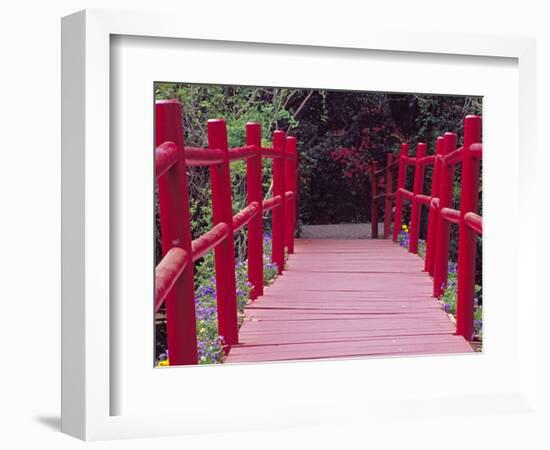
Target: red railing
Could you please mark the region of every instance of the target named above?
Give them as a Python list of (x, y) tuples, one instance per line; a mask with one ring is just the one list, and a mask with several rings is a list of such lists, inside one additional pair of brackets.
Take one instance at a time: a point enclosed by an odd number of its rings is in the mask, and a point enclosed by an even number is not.
[[(427, 146), (423, 143), (417, 144), (416, 157), (410, 157), (408, 144), (402, 143), (397, 161), (398, 165), (397, 187), (393, 192), (393, 170), (396, 166), (392, 156), (388, 156), (387, 166), (379, 170), (375, 163), (371, 167), (371, 196), (372, 237), (377, 238), (378, 218), (378, 209), (377, 200), (385, 197), (384, 238), (389, 236), (393, 203), (395, 199), (393, 241), (397, 242), (402, 220), (404, 201), (411, 201), (411, 216), (409, 234), (409, 252), (418, 253), (421, 205), (429, 208), (425, 263), (425, 269), (433, 278), (433, 295), (440, 298), (447, 283), (449, 252), (450, 223), (459, 225), (458, 256), (457, 306), (456, 320), (457, 324), (457, 334), (470, 340), (473, 334), (475, 285), (476, 249), (476, 235), (482, 235), (482, 217), (477, 213), (479, 190), (480, 164), (482, 157), (481, 130), (481, 116), (466, 116), (464, 123), (463, 147), (456, 148), (457, 136), (453, 133), (447, 133), (442, 137), (437, 137), (435, 155), (426, 156)], [(462, 163), (461, 178), (460, 211), (452, 209), (454, 171), (456, 165)], [(433, 166), (431, 192), (429, 196), (423, 194), (424, 174), (426, 166)], [(406, 173), (409, 166), (414, 166), (414, 178), (412, 191), (406, 188)], [(381, 186), (385, 186), (385, 193), (379, 194), (377, 189)]]
[[(214, 249), (219, 336), (223, 336), (227, 349), (238, 342), (238, 326), (235, 269), (234, 233), (248, 225), (248, 277), (253, 286), (251, 299), (263, 295), (263, 212), (272, 210), (272, 262), (277, 264), (279, 274), (284, 270), (285, 246), (289, 253), (293, 252), (296, 215), (296, 139), (285, 135), (285, 131), (275, 131), (273, 135), (273, 148), (261, 148), (261, 126), (255, 122), (246, 124), (246, 146), (235, 148), (228, 148), (226, 125), (223, 119), (208, 120), (208, 148), (185, 147), (180, 103), (174, 100), (156, 101), (156, 137), (155, 164), (158, 187), (163, 258), (155, 269), (155, 313), (165, 304), (170, 365), (197, 364), (197, 341), (194, 290), (193, 263), (210, 251)], [(186, 166), (208, 166), (210, 170), (212, 195), (213, 227), (199, 238), (192, 241)], [(247, 207), (233, 216), (230, 171), (230, 163), (237, 160), (246, 160)], [(262, 189), (262, 157), (273, 158), (273, 197), (264, 201)]]
[[(384, 239), (388, 238), (391, 232), (392, 214), (392, 207), (395, 196), (393, 189), (394, 181), (394, 169), (398, 166), (399, 160), (395, 158), (393, 154), (388, 154), (385, 168), (379, 169), (377, 161), (372, 162), (369, 170), (369, 174), (371, 181), (371, 234), (372, 238), (378, 238), (378, 224), (379, 220), (378, 215), (378, 201), (384, 199), (384, 230), (383, 235)], [(385, 187), (385, 192), (379, 192), (379, 187)]]

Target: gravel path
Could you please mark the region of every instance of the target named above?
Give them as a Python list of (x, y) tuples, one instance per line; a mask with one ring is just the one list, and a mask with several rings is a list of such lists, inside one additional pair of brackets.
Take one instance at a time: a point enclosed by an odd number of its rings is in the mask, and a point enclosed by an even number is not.
[[(371, 238), (371, 223), (361, 223), (359, 224), (341, 224), (319, 225), (302, 225), (300, 238), (315, 239), (360, 239)], [(378, 223), (378, 232), (379, 238), (383, 238), (383, 223)]]

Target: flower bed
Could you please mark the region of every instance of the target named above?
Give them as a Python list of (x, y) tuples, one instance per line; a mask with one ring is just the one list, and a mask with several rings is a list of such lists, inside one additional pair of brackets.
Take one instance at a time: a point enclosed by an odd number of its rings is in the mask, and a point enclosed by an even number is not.
[[(216, 291), (215, 270), (213, 253), (210, 252), (198, 267), (195, 276), (196, 281), (195, 302), (197, 325), (198, 351), (198, 364), (214, 364), (223, 363), (225, 354), (223, 336), (219, 336), (218, 329)], [(236, 292), (240, 327), (244, 317), (244, 309), (249, 300), (249, 295), (253, 286), (248, 280), (248, 261), (237, 260), (235, 265), (236, 279)], [(264, 286), (272, 283), (278, 274), (277, 264), (271, 262), (271, 256), (272, 242), (271, 235), (265, 234), (263, 240), (264, 268)], [(156, 366), (169, 366), (169, 352), (164, 341), (157, 346)]]

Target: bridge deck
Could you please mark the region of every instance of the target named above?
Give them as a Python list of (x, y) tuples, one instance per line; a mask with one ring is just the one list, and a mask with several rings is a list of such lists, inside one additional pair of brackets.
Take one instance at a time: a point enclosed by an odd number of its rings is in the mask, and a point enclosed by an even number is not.
[(422, 271), (423, 263), (421, 259), (388, 240), (310, 240), (300, 239), (295, 241), (295, 253), (290, 256), (287, 271), (265, 290), (265, 295), (246, 307), (246, 318), (239, 332), (240, 343), (232, 348), (225, 362), (232, 363), (372, 356), (462, 353), (474, 351), (463, 337), (454, 335), (455, 327), (437, 301), (431, 296), (432, 286), (430, 277)]

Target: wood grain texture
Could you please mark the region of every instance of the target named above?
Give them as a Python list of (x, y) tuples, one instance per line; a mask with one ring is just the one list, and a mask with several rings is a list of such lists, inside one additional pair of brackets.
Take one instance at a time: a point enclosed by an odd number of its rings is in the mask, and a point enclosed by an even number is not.
[(295, 243), (295, 253), (289, 258), (287, 270), (265, 292), (263, 296), (246, 306), (246, 317), (239, 333), (239, 344), (232, 347), (226, 359), (226, 363), (259, 362), (331, 358), (456, 353), (473, 352), (472, 346), (462, 337), (455, 335), (455, 327), (432, 295), (432, 280), (423, 269), (423, 260), (388, 240), (319, 240), (297, 239)]

